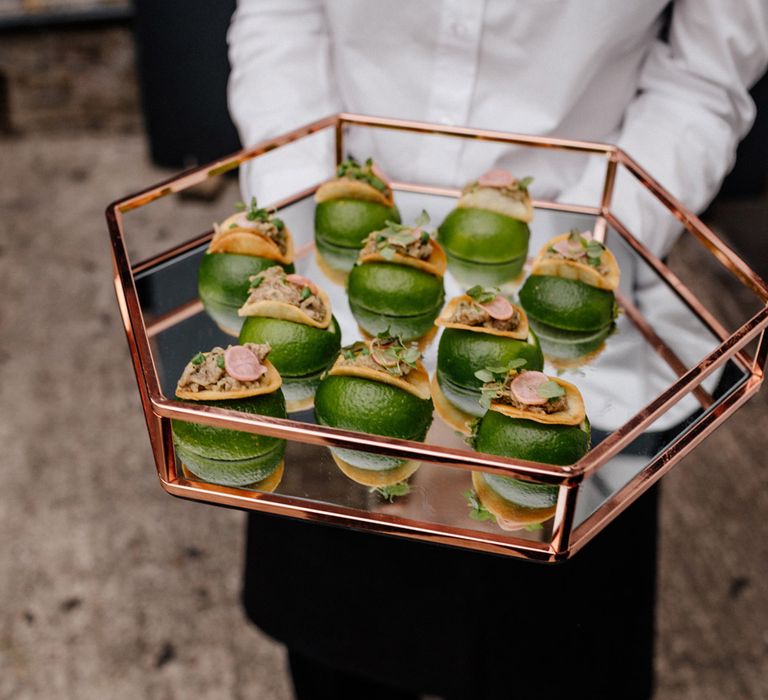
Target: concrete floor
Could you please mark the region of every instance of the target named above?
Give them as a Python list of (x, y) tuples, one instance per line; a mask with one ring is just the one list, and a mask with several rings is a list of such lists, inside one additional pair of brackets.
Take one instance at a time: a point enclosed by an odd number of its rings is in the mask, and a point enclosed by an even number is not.
[[(146, 163), (144, 141), (137, 135), (30, 137), (0, 141), (0, 392), (2, 396), (0, 439), (5, 446), (0, 497), (0, 698), (153, 699), (187, 698), (285, 700), (291, 696), (283, 651), (244, 621), (238, 602), (244, 516), (240, 513), (173, 500), (157, 484), (135, 383), (111, 285), (109, 255), (103, 211), (109, 201), (167, 176)], [(762, 535), (768, 510), (768, 472), (765, 467), (767, 390), (667, 478), (663, 495), (657, 700), (756, 700), (768, 698), (768, 541)], [(739, 299), (713, 293), (718, 272), (704, 264), (701, 252), (691, 243), (674, 254), (679, 266), (697, 270), (704, 289), (726, 316), (739, 311)], [(186, 237), (206, 205), (190, 201), (167, 213), (169, 225), (145, 230), (150, 243), (167, 246), (175, 236)]]

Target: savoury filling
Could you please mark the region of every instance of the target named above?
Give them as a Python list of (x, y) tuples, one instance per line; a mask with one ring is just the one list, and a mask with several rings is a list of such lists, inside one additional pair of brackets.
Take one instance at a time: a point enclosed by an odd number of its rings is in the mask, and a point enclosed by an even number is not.
[[(197, 354), (186, 366), (177, 386), (177, 391), (181, 390), (195, 392), (214, 390), (215, 391), (229, 391), (259, 387), (265, 375), (254, 381), (241, 382), (226, 373), (224, 360), (225, 350), (220, 347), (215, 347), (209, 352)], [(269, 344), (261, 344), (247, 343), (243, 346), (250, 350), (258, 359), (261, 364), (271, 349)]]

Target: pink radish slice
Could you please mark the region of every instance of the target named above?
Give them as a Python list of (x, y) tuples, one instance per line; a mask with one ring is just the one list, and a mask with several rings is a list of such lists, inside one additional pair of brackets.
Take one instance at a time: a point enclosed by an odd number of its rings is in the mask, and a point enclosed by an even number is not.
[(513, 380), (510, 387), (513, 395), (517, 401), (523, 404), (536, 406), (546, 404), (548, 399), (539, 395), (538, 389), (550, 379), (544, 373), (536, 371), (528, 371), (520, 374)]
[(242, 346), (231, 346), (225, 351), (224, 358), (226, 371), (230, 376), (239, 381), (245, 382), (257, 380), (267, 372), (266, 366), (262, 365), (259, 360), (253, 352), (247, 348)]
[(371, 358), (378, 364), (383, 367), (388, 368), (396, 366), (398, 364), (398, 360), (394, 357), (388, 357), (382, 354), (382, 350), (377, 348), (372, 347), (371, 352)]
[(571, 246), (568, 239), (564, 239), (554, 244), (553, 247), (556, 251), (565, 257), (571, 258), (579, 256), (583, 251), (580, 244), (578, 248)]
[(514, 315), (514, 308), (507, 299), (502, 296), (498, 295), (489, 303), (480, 304), (494, 320), (508, 320)]
[(482, 175), (478, 178), (478, 183), (480, 186), (501, 188), (512, 185), (516, 182), (515, 178), (507, 171), (503, 169), (492, 169)]
[(303, 287), (305, 286), (309, 288), (312, 293), (316, 295), (318, 293), (318, 289), (316, 285), (310, 280), (302, 275), (296, 274), (286, 274), (286, 280), (298, 286)]

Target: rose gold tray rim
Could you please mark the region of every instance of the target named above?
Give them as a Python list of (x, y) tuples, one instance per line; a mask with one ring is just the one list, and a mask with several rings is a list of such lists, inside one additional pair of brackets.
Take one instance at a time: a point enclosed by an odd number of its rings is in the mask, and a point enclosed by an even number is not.
[[(461, 542), (461, 546), (550, 561), (567, 557), (576, 551), (760, 388), (768, 353), (763, 333), (768, 325), (768, 306), (730, 335), (717, 325), (699, 300), (689, 293), (684, 299), (723, 341), (717, 349), (611, 436), (613, 442), (604, 441), (577, 464), (566, 468), (427, 447), (423, 445), (316, 426), (283, 419), (244, 419), (239, 414), (169, 401), (161, 394), (133, 276), (162, 258), (169, 259), (206, 239), (204, 235), (150, 260), (131, 267), (126, 250), (120, 214), (240, 165), (244, 161), (329, 127), (336, 129), (337, 159), (343, 151), (343, 128), (346, 124), (407, 130), (601, 154), (608, 157), (606, 181), (601, 207), (574, 207), (552, 203), (552, 208), (590, 213), (621, 227), (609, 209), (616, 166), (620, 163), (648, 188), (715, 257), (764, 302), (768, 299), (768, 286), (737, 256), (627, 155), (612, 145), (529, 136), (339, 113), (240, 151), (214, 163), (191, 170), (110, 204), (106, 213), (112, 245), (115, 288), (132, 357), (162, 488), (174, 495), (239, 507), (285, 513), (332, 522), (351, 522), (381, 532), (392, 531), (403, 536), (434, 541)], [(526, 539), (405, 521), (324, 503), (310, 506), (307, 501), (270, 494), (248, 494), (217, 486), (186, 481), (176, 475), (169, 426), (171, 417), (283, 436), (310, 438), (304, 441), (330, 445), (362, 445), (374, 452), (416, 457), (439, 464), (509, 474), (561, 485), (551, 543), (547, 547)], [(699, 385), (704, 377), (730, 358), (740, 363), (751, 375), (711, 412), (681, 436), (610, 500), (572, 532), (573, 513), (578, 486), (585, 473), (600, 467), (661, 413)], [(635, 241), (636, 250), (654, 265), (668, 284), (679, 293), (682, 283), (665, 274), (665, 266)], [(761, 336), (754, 359), (742, 349), (753, 338)], [(279, 204), (295, 201), (312, 192), (315, 186)], [(403, 184), (402, 189), (441, 189)]]

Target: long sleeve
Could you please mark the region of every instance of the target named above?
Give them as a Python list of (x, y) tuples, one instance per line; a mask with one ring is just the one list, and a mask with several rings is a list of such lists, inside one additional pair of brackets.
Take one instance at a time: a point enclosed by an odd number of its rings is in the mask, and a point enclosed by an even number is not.
[[(764, 70), (768, 59), (768, 3), (764, 0), (681, 0), (675, 2), (667, 39), (655, 41), (642, 67), (637, 95), (627, 108), (621, 129), (614, 141), (653, 175), (669, 191), (695, 212), (702, 211), (716, 194), (722, 180), (732, 166), (738, 142), (747, 132), (754, 118), (755, 107), (747, 91)], [(664, 255), (675, 240), (679, 227), (669, 214), (659, 206), (649, 206), (640, 189), (627, 177), (617, 182), (614, 203), (616, 214), (657, 254)], [(578, 184), (560, 194), (561, 201), (575, 202), (593, 200), (604, 175), (604, 166), (589, 165)]]
[[(318, 0), (239, 0), (228, 35), (231, 72), (228, 89), (230, 111), (244, 145), (250, 145), (262, 139), (279, 134), (340, 110), (340, 104), (332, 74), (330, 39), (322, 3)], [(305, 142), (282, 149), (276, 162), (267, 163), (268, 156), (248, 162), (241, 170), (241, 186), (244, 196), (255, 195), (266, 204), (295, 191), (298, 180), (306, 184), (328, 178), (332, 149), (331, 134), (312, 137)], [(269, 164), (269, 177), (264, 177)]]

